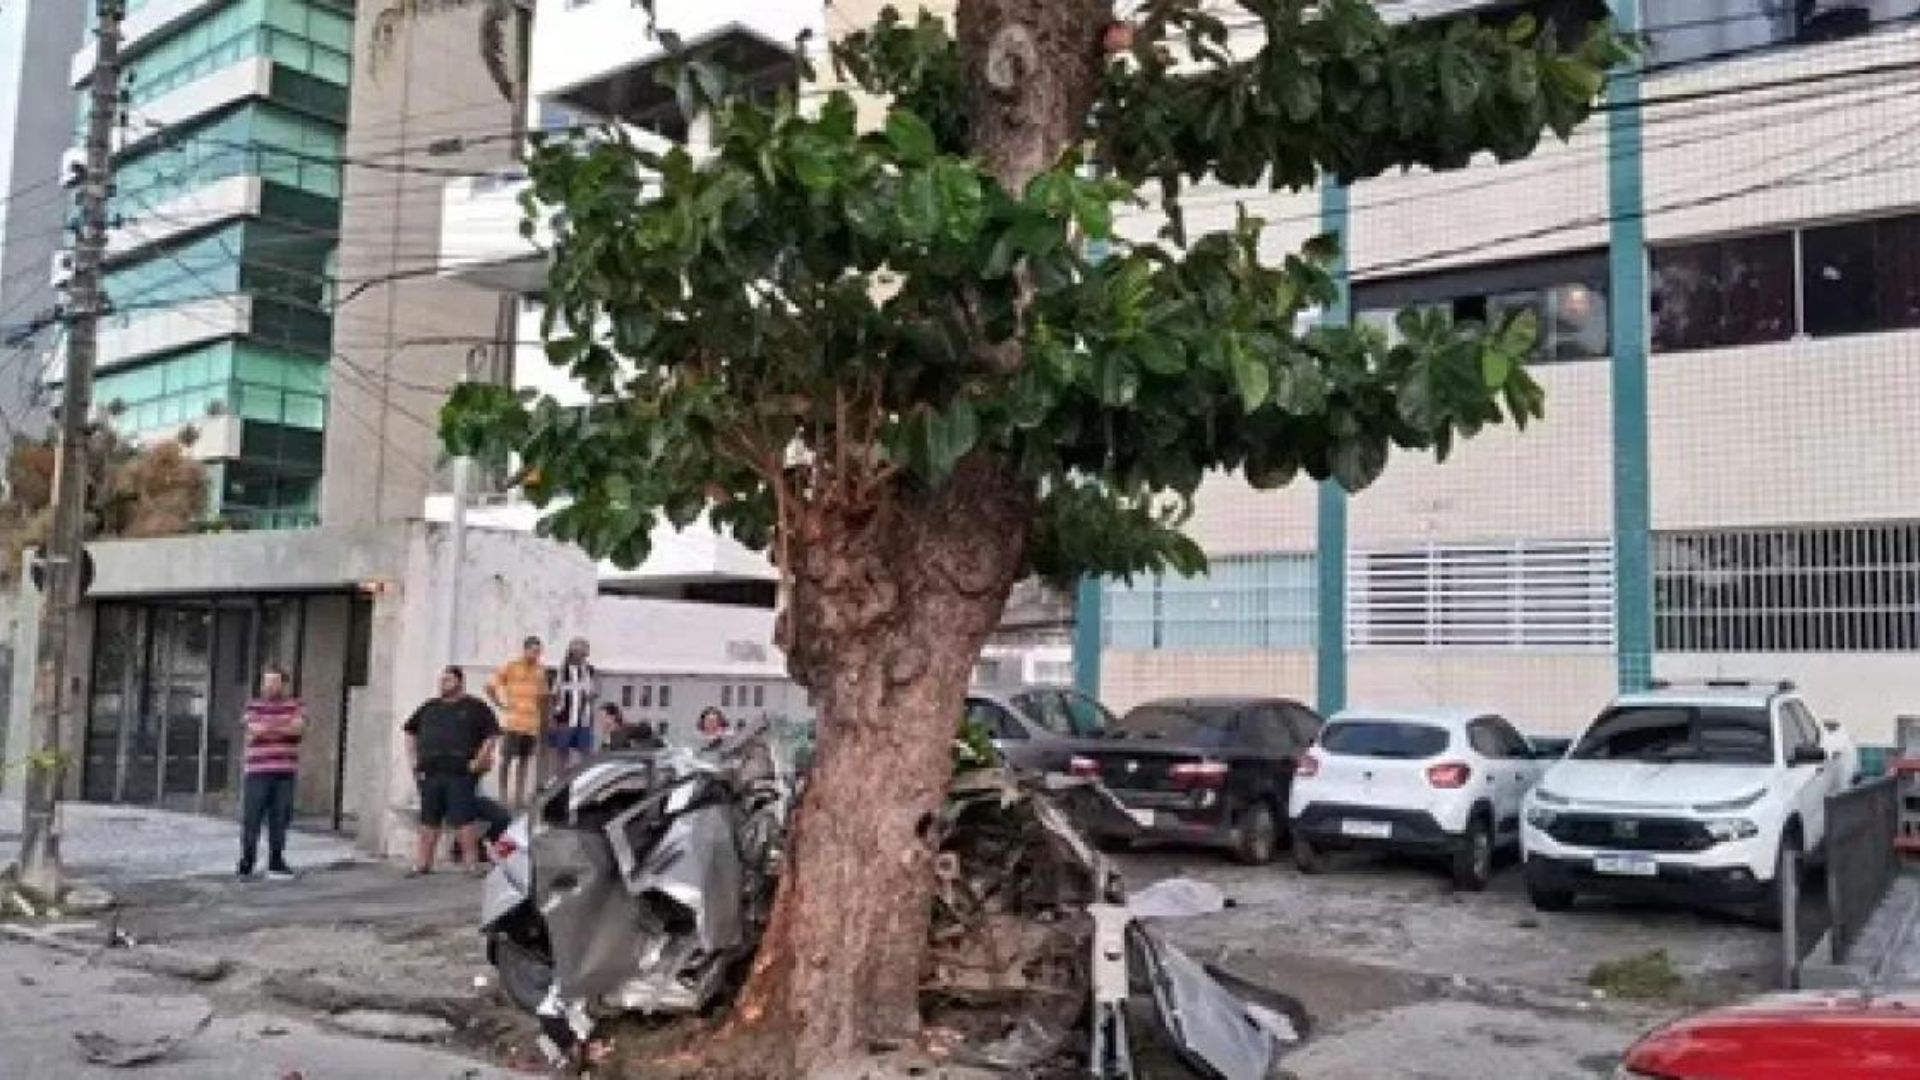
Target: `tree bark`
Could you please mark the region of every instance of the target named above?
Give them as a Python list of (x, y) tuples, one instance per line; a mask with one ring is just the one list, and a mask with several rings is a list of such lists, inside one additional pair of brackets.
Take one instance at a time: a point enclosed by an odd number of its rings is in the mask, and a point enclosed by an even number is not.
[(798, 1076), (866, 1051), (871, 1045), (908, 1040), (918, 1031), (918, 990), (930, 919), (935, 822), (951, 776), (953, 745), (974, 663), (1022, 566), (1033, 505), (1032, 494), (983, 454), (963, 460), (951, 481), (934, 491), (902, 491), (872, 516), (816, 519), (814, 535), (796, 538), (788, 620), (795, 626), (788, 658), (796, 677), (815, 691), (819, 705), (817, 748), (809, 786), (790, 832), (788, 862), (768, 930), (734, 1015), (739, 1029), (779, 1037), (753, 1040), (792, 1059), (764, 1060), (770, 1076)]
[[(783, 634), (794, 676), (816, 693), (819, 707), (817, 750), (809, 786), (791, 829), (788, 864), (754, 968), (733, 1015), (733, 1034), (760, 1050), (755, 1067), (769, 1076), (800, 1076), (918, 1033), (918, 998), (931, 912), (934, 822), (951, 778), (952, 748), (973, 666), (1023, 566), (1035, 494), (985, 451), (976, 451), (943, 486), (928, 492), (899, 480), (875, 507), (810, 506), (785, 542), (791, 580)], [(1000, 183), (1015, 194), (1081, 138), (1099, 83), (1112, 0), (962, 0), (955, 18), (969, 80), (970, 133), (976, 153)]]

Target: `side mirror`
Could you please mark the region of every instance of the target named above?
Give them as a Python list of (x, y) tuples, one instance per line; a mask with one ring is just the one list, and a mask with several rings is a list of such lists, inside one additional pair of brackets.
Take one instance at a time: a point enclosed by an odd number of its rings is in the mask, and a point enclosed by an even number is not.
[(1802, 745), (1796, 747), (1789, 761), (1789, 766), (1814, 765), (1820, 765), (1825, 764), (1829, 757), (1825, 750), (1817, 746)]
[(1831, 719), (1827, 719), (1821, 722), (1825, 730), (1831, 733), (1838, 733), (1841, 729), (1841, 725), (1839, 721)]

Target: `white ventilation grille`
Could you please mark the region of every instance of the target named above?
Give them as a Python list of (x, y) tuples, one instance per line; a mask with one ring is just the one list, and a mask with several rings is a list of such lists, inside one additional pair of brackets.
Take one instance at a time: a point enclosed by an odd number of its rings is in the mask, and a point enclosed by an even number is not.
[(1462, 545), (1432, 545), (1411, 549), (1353, 553), (1349, 561), (1348, 636), (1351, 648), (1434, 647), (1561, 650), (1610, 648), (1614, 640), (1612, 544), (1604, 539)]

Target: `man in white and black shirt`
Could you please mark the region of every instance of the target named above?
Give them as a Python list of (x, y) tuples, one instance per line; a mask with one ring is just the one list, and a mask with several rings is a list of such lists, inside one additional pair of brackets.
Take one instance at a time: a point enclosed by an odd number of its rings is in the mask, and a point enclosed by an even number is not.
[(595, 668), (588, 662), (589, 646), (584, 638), (575, 638), (570, 642), (564, 660), (550, 671), (552, 712), (548, 743), (555, 754), (556, 771), (565, 770), (594, 749), (594, 703), (597, 696)]

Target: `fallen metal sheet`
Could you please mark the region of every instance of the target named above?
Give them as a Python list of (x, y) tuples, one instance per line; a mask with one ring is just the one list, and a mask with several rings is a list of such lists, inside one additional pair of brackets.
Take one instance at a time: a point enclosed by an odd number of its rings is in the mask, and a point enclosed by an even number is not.
[(1136, 923), (1133, 937), (1153, 991), (1162, 1029), (1190, 1064), (1203, 1065), (1224, 1080), (1258, 1080), (1269, 1075), (1280, 1047), (1268, 1029), (1248, 1014), (1247, 1003), (1226, 989), (1198, 962)]

